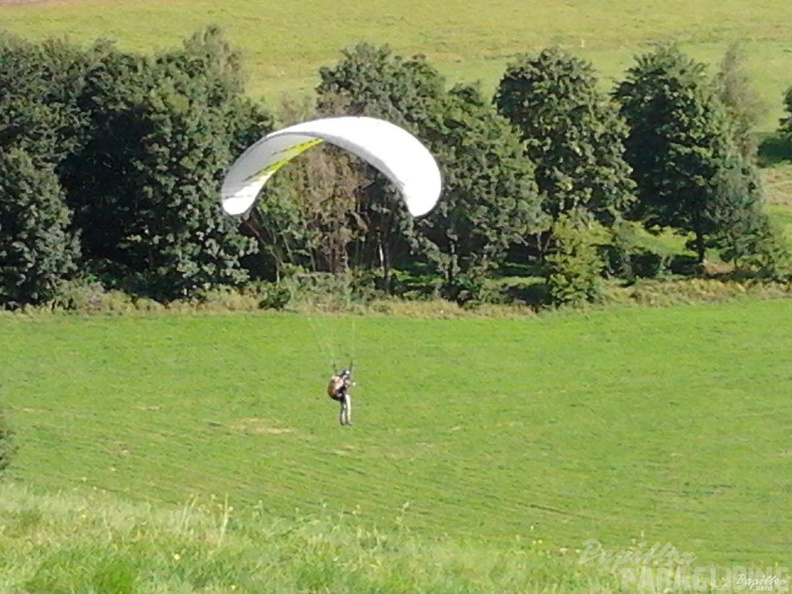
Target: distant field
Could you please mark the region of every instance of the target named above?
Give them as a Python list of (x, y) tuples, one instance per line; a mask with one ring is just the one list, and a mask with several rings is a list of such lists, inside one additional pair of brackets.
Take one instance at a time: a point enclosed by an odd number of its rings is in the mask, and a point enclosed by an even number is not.
[[(709, 563), (788, 562), (792, 482), (791, 417), (792, 301), (783, 300), (653, 309), (617, 309), (585, 315), (548, 315), (535, 318), (435, 320), (377, 316), (332, 318), (289, 315), (182, 315), (143, 317), (0, 317), (0, 398), (19, 437), (21, 450), (14, 476), (42, 489), (99, 488), (129, 499), (176, 503), (224, 496), (238, 509), (255, 507), (278, 516), (327, 510), (355, 512), (366, 525), (391, 525), (398, 518), (417, 533), (502, 546), (520, 539), (541, 539), (550, 550), (577, 546), (590, 537), (610, 546), (628, 546), (633, 538), (669, 542)], [(355, 355), (359, 386), (355, 391), (354, 428), (337, 427), (335, 404), (322, 394), (330, 360), (346, 347)]]
[(304, 93), (316, 85), (318, 67), (336, 61), (341, 49), (359, 41), (387, 43), (402, 54), (424, 53), (452, 80), (482, 80), (487, 88), (493, 89), (511, 55), (551, 45), (561, 45), (593, 61), (607, 85), (620, 76), (636, 52), (644, 51), (653, 41), (676, 40), (698, 58), (717, 64), (728, 42), (738, 39), (745, 42), (755, 83), (770, 108), (761, 124), (762, 130), (774, 130), (780, 115), (782, 91), (792, 84), (792, 4), (786, 0), (759, 0), (751, 3), (740, 0), (666, 0), (649, 4), (618, 0), (525, 3), (520, 0), (495, 0), (486, 4), (455, 0), (436, 4), (413, 0), (374, 0), (363, 3), (308, 0), (303, 2), (180, 0), (74, 0), (57, 2), (15, 3), (0, 6), (0, 27), (28, 36), (65, 35), (83, 42), (102, 36), (117, 40), (121, 48), (137, 50), (172, 47), (196, 29), (212, 22), (222, 25), (233, 42), (244, 49), (251, 75), (250, 92), (275, 101), (283, 92)]

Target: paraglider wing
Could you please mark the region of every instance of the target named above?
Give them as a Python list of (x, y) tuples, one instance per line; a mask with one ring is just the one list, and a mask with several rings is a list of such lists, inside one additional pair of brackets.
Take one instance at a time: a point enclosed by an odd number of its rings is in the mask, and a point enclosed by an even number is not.
[(331, 143), (356, 155), (375, 167), (397, 186), (410, 213), (414, 216), (425, 215), (435, 206), (441, 191), (441, 176), (435, 159), (422, 143), (407, 131), (386, 121), (374, 118), (343, 116), (308, 121), (270, 133), (248, 148), (233, 164), (226, 175), (221, 192), (223, 210), (230, 215), (243, 215), (251, 209), (261, 189), (279, 168), (306, 150), (324, 141)]

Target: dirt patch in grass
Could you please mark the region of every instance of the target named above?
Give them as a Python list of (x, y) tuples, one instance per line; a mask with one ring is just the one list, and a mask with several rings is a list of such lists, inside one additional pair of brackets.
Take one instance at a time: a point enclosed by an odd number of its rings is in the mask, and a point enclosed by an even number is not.
[(295, 431), (290, 428), (282, 428), (273, 426), (270, 422), (265, 419), (253, 417), (241, 419), (238, 423), (231, 425), (231, 429), (255, 433), (274, 434), (272, 435), (292, 433)]

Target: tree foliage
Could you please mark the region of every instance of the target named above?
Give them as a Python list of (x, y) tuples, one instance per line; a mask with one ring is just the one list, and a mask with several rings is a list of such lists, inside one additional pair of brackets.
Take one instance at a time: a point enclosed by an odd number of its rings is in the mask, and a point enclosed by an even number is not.
[(745, 66), (746, 56), (742, 44), (735, 42), (728, 47), (715, 78), (715, 87), (717, 95), (725, 107), (731, 119), (735, 143), (745, 159), (749, 161), (755, 157), (757, 148), (755, 129), (765, 110), (764, 102), (753, 86)]
[(319, 73), (321, 81), (317, 88), (319, 112), (324, 113), (341, 110), (348, 114), (379, 117), (408, 128), (414, 132), (427, 120), (437, 99), (445, 94), (445, 81), (422, 54), (407, 58), (393, 52), (388, 46), (374, 46), (363, 42), (342, 51), (342, 59), (334, 65), (320, 68)]
[(222, 114), (209, 110), (199, 90), (170, 88), (166, 85), (152, 91), (140, 106), (140, 121), (149, 132), (138, 139), (140, 151), (138, 158), (132, 161), (132, 181), (137, 200), (130, 234), (125, 237), (124, 248), (131, 267), (140, 274), (149, 293), (160, 298), (169, 299), (190, 295), (196, 290), (219, 284), (235, 285), (247, 277), (238, 259), (253, 247), (236, 233), (232, 221), (221, 212), (217, 199), (219, 180), (230, 158), (228, 140), (211, 131), (222, 130)]
[(82, 89), (84, 72), (95, 48), (83, 51), (63, 41), (53, 40), (34, 43), (0, 32), (0, 148), (19, 147), (42, 162), (60, 165), (82, 140), (85, 124), (77, 104), (77, 98)]
[(630, 127), (626, 156), (633, 170), (639, 198), (630, 214), (650, 229), (670, 227), (681, 233), (693, 233), (692, 246), (700, 262), (704, 262), (708, 238), (718, 234), (719, 222), (731, 216), (717, 211), (730, 208), (733, 203), (719, 196), (720, 186), (714, 182), (721, 172), (729, 170), (742, 171), (749, 176), (750, 168), (736, 148), (728, 114), (714, 92), (706, 74), (705, 65), (686, 57), (674, 46), (660, 46), (655, 51), (638, 57), (636, 65), (628, 70), (627, 78), (618, 85), (615, 95), (621, 104), (621, 110)]
[[(241, 57), (216, 26), (191, 35), (179, 49), (146, 55), (123, 52), (104, 40), (83, 49), (64, 41), (28, 42), (0, 32), (0, 307), (16, 307), (53, 300), (65, 280), (79, 274), (125, 290), (164, 301), (195, 296), (216, 285), (242, 285), (252, 279), (273, 279), (300, 269), (327, 271), (325, 289), (350, 292), (348, 269), (360, 272), (355, 281), (369, 283), (376, 274), (392, 289), (400, 278), (391, 271), (406, 268), (421, 275), (430, 270), (443, 295), (460, 303), (478, 299), (487, 276), (503, 264), (532, 264), (534, 237), (542, 255), (549, 252), (547, 292), (557, 305), (596, 299), (601, 264), (591, 242), (591, 221), (611, 227), (610, 273), (639, 277), (656, 258), (623, 232), (624, 219), (653, 231), (668, 228), (689, 236), (700, 262), (709, 248), (740, 269), (778, 277), (790, 259), (786, 243), (765, 213), (751, 137), (760, 108), (744, 70), (741, 49), (730, 48), (713, 83), (702, 66), (669, 45), (639, 57), (610, 99), (599, 91), (592, 66), (555, 48), (521, 57), (507, 67), (492, 102), (484, 100), (476, 84), (450, 87), (424, 56), (403, 57), (386, 46), (359, 44), (343, 51), (338, 63), (321, 68), (315, 102), (281, 113), (281, 123), (331, 115), (366, 115), (386, 119), (415, 133), (437, 158), (443, 177), (443, 194), (435, 211), (417, 220), (408, 214), (396, 187), (374, 168), (347, 152), (327, 145), (310, 150), (274, 176), (246, 222), (225, 216), (217, 196), (226, 170), (242, 151), (274, 127), (274, 120), (260, 103), (245, 96)], [(792, 139), (792, 89), (787, 94), (781, 132)], [(280, 285), (265, 301), (285, 305)]]
[[(421, 55), (406, 58), (395, 53), (387, 46), (375, 46), (363, 43), (343, 51), (341, 60), (336, 65), (320, 68), (321, 82), (317, 89), (318, 96), (317, 107), (320, 114), (346, 113), (382, 118), (404, 127), (430, 143), (428, 124), (445, 94), (445, 82), (437, 70)], [(390, 272), (393, 266), (406, 260), (418, 247), (413, 221), (392, 183), (372, 168), (362, 165), (360, 175), (365, 181), (359, 193), (358, 221), (361, 225), (362, 239), (356, 246), (362, 261), (371, 266), (379, 266), (385, 286), (390, 285)]]
[(785, 112), (789, 115), (781, 119), (780, 123), (779, 132), (788, 142), (792, 143), (792, 86), (790, 86), (784, 94), (784, 99), (783, 103)]
[(717, 204), (709, 216), (713, 219), (717, 230), (711, 240), (712, 246), (716, 248), (724, 261), (733, 262), (737, 267), (772, 277), (780, 276), (784, 273), (789, 263), (789, 250), (781, 232), (772, 222), (764, 210), (758, 177), (749, 175), (742, 169), (731, 168), (719, 172), (713, 181), (716, 187)]
[(597, 300), (601, 292), (601, 274), (603, 264), (594, 245), (589, 228), (591, 217), (588, 212), (578, 209), (561, 215), (553, 226), (553, 252), (547, 258), (548, 271), (546, 281), (548, 298), (553, 305), (579, 305)]
[(23, 149), (16, 147), (4, 147), (0, 154), (0, 305), (12, 308), (45, 302), (56, 295), (61, 284), (75, 272), (79, 253), (76, 237), (69, 230), (71, 214), (63, 199), (63, 192), (52, 164), (40, 159), (36, 160)]
[(333, 100), (347, 106), (347, 111), (388, 119), (416, 133), (428, 146), (439, 162), (444, 180), (444, 192), (437, 209), (418, 225), (420, 233), (416, 234), (415, 223), (401, 204), (391, 183), (376, 174), (363, 194), (360, 214), (366, 226), (367, 252), (377, 255), (385, 273), (399, 255), (420, 248), (442, 274), (446, 294), (455, 298), (462, 283), (499, 263), (510, 243), (520, 242), (537, 223), (539, 214), (532, 165), (523, 155), (523, 147), (517, 135), (474, 86), (463, 84), (447, 91), (443, 78), (421, 55), (406, 59), (394, 53), (386, 46), (378, 47), (362, 44), (344, 52), (344, 57), (335, 67), (321, 69), (320, 107), (325, 107)]
[(271, 120), (239, 95), (242, 89), (237, 57), (216, 29), (201, 31), (186, 41), (184, 49), (150, 58), (109, 50), (88, 74), (81, 105), (91, 119), (91, 135), (81, 150), (73, 156), (68, 191), (90, 258), (111, 262), (125, 279), (135, 278), (134, 288), (158, 299), (174, 299), (216, 284), (234, 284), (244, 281), (247, 275), (239, 260), (254, 248), (256, 242), (237, 233), (233, 222), (220, 211), (217, 198), (220, 182), (235, 150), (253, 140)]
[(526, 145), (526, 154), (536, 165), (536, 179), (542, 199), (542, 207), (551, 222), (574, 209), (584, 208), (600, 220), (609, 223), (633, 201), (633, 184), (628, 166), (624, 159), (624, 144), (627, 128), (616, 107), (597, 87), (597, 81), (592, 65), (557, 49), (546, 49), (536, 55), (524, 55), (508, 66), (500, 82), (494, 99), (499, 112), (510, 120), (520, 133)]
[(470, 277), (492, 269), (502, 263), (508, 246), (521, 240), (539, 225), (540, 213), (532, 163), (523, 156), (523, 145), (508, 121), (497, 113), (492, 105), (485, 100), (476, 86), (460, 85), (450, 90), (435, 112), (435, 120), (427, 127), (426, 136), (434, 141), (431, 145), (444, 173), (444, 191), (440, 203), (420, 226), (429, 243), (429, 256), (437, 265), (444, 279), (447, 294), (455, 298), (461, 281), (468, 282)]

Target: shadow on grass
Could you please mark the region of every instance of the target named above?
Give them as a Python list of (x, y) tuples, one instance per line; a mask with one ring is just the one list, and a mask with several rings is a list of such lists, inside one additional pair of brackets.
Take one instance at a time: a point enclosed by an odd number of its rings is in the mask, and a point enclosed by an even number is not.
[(760, 140), (757, 154), (758, 162), (761, 167), (768, 167), (785, 163), (792, 163), (792, 137), (781, 135), (777, 133), (766, 136)]
[(546, 283), (543, 281), (528, 282), (513, 284), (506, 286), (501, 289), (511, 303), (521, 303), (537, 310), (547, 305), (549, 302)]

